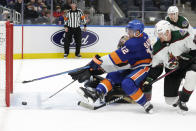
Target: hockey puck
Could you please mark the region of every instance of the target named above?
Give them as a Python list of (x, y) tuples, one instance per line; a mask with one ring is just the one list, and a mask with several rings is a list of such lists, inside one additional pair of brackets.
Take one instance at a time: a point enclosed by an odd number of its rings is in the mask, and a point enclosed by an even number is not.
[(27, 102), (26, 101), (22, 101), (22, 105), (27, 105)]

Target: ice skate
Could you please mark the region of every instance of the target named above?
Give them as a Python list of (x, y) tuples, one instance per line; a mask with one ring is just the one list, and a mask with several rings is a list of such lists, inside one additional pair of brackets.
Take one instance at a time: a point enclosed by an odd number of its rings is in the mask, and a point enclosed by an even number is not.
[(86, 88), (80, 87), (78, 91), (79, 94), (87, 100), (87, 102), (91, 103), (95, 103), (97, 100), (98, 99), (100, 98), (101, 100), (103, 97), (103, 95), (97, 91), (96, 90), (94, 91), (95, 90), (90, 90)]
[(179, 105), (180, 100), (179, 100), (171, 106), (176, 107)]
[(148, 113), (150, 114), (153, 113), (153, 106), (149, 101), (147, 102), (143, 105), (143, 106), (147, 114)]
[(177, 106), (181, 109), (180, 110), (184, 111), (188, 111), (188, 106), (187, 108), (186, 102), (179, 101), (179, 105)]
[(66, 54), (65, 52), (64, 57), (65, 58), (67, 58), (69, 54)]
[(186, 115), (187, 111), (188, 111), (188, 107), (186, 106), (186, 102), (179, 101), (177, 113), (178, 111), (179, 114)]

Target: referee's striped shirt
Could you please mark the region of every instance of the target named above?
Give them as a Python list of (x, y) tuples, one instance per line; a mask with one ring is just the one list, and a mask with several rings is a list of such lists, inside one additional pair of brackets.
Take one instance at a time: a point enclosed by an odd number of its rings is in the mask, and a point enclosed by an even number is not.
[(77, 28), (78, 27), (82, 24), (84, 24), (85, 28), (86, 26), (86, 22), (85, 17), (82, 11), (83, 10), (77, 9), (74, 11), (70, 9), (67, 13), (65, 19), (64, 17), (65, 23), (65, 27)]

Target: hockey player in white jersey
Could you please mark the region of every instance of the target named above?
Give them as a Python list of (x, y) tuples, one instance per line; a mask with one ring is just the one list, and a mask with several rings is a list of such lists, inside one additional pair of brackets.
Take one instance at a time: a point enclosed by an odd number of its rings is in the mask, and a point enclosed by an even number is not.
[[(155, 25), (155, 33), (159, 39), (157, 41), (154, 45), (153, 48), (153, 52), (152, 67), (153, 67), (150, 71), (148, 77), (149, 78), (148, 82), (151, 80), (155, 79), (162, 73), (162, 69), (160, 65), (162, 65), (166, 68), (166, 72), (170, 72), (168, 71), (172, 69), (179, 68), (175, 72), (165, 77), (164, 84), (164, 94), (166, 103), (172, 105), (178, 106), (181, 110), (186, 111), (188, 111), (188, 106), (187, 108), (186, 103), (191, 95), (196, 86), (196, 80), (195, 82), (196, 76), (196, 45), (194, 40), (187, 31), (182, 30), (176, 31), (171, 31), (171, 25), (168, 21), (162, 20)], [(183, 88), (181, 92), (178, 94), (179, 86), (182, 79), (183, 78), (185, 78), (185, 83)]]

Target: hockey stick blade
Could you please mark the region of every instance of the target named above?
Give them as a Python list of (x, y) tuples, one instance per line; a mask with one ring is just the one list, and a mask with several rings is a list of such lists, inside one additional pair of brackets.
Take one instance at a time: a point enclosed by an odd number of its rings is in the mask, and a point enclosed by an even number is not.
[(91, 105), (81, 101), (79, 101), (78, 103), (78, 107), (79, 106), (92, 110), (95, 110), (95, 107)]
[(122, 97), (119, 97), (115, 99), (105, 103), (99, 106), (94, 106), (81, 101), (78, 102), (78, 105), (85, 108), (93, 110), (96, 110), (105, 106), (109, 105), (118, 101), (124, 98), (124, 96), (120, 96)]
[(25, 81), (22, 81), (22, 83), (27, 83), (35, 81), (33, 80), (29, 80)]

